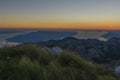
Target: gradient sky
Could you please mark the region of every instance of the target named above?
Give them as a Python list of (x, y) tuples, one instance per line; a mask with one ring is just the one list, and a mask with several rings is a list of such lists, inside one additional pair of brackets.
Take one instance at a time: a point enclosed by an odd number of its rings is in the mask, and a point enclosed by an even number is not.
[(111, 29), (120, 29), (120, 0), (0, 0), (0, 28), (26, 28), (30, 29), (31, 28), (50, 29)]

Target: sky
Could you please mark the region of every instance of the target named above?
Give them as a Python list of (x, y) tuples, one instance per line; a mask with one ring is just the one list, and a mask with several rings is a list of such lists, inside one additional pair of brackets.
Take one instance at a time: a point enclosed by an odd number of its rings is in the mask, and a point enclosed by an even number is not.
[(120, 0), (0, 0), (0, 28), (16, 28), (35, 29), (89, 29), (116, 30), (120, 29)]

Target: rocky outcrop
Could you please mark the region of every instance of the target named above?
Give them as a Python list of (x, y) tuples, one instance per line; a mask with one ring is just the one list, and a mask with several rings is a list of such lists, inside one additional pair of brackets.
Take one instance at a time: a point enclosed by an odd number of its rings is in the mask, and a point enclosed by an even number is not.
[(53, 40), (45, 42), (40, 42), (39, 45), (46, 46), (51, 48), (56, 47), (56, 46), (61, 48), (64, 49), (70, 50), (75, 52), (84, 58), (90, 61), (92, 61), (98, 63), (107, 63), (113, 60), (119, 60), (120, 58), (120, 38), (113, 38), (107, 41), (100, 41), (96, 39), (78, 39), (71, 37), (66, 38), (61, 40)]

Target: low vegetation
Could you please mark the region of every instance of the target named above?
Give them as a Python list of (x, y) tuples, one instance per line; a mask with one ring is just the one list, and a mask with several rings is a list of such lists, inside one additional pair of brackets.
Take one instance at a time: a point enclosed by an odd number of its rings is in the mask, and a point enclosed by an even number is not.
[(49, 51), (43, 48), (33, 45), (20, 45), (22, 46), (12, 47), (5, 47), (0, 49), (0, 80), (120, 80), (119, 77), (115, 76), (112, 71), (107, 70), (104, 68), (96, 64), (91, 64), (91, 63), (86, 61), (80, 57), (71, 52), (67, 51), (64, 51), (59, 54), (56, 54)]

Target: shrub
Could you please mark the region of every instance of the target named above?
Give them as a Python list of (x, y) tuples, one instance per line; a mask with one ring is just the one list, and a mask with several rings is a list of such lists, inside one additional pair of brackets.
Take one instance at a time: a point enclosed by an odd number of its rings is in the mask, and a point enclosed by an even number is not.
[(0, 49), (0, 80), (120, 80), (118, 76), (115, 76), (113, 72), (108, 70), (101, 66), (96, 64), (92, 64), (86, 61), (77, 55), (76, 56), (73, 52), (65, 51), (62, 52), (58, 55), (54, 53), (52, 53), (45, 49), (38, 46), (32, 45), (22, 45), (20, 46), (7, 48), (7, 47)]

